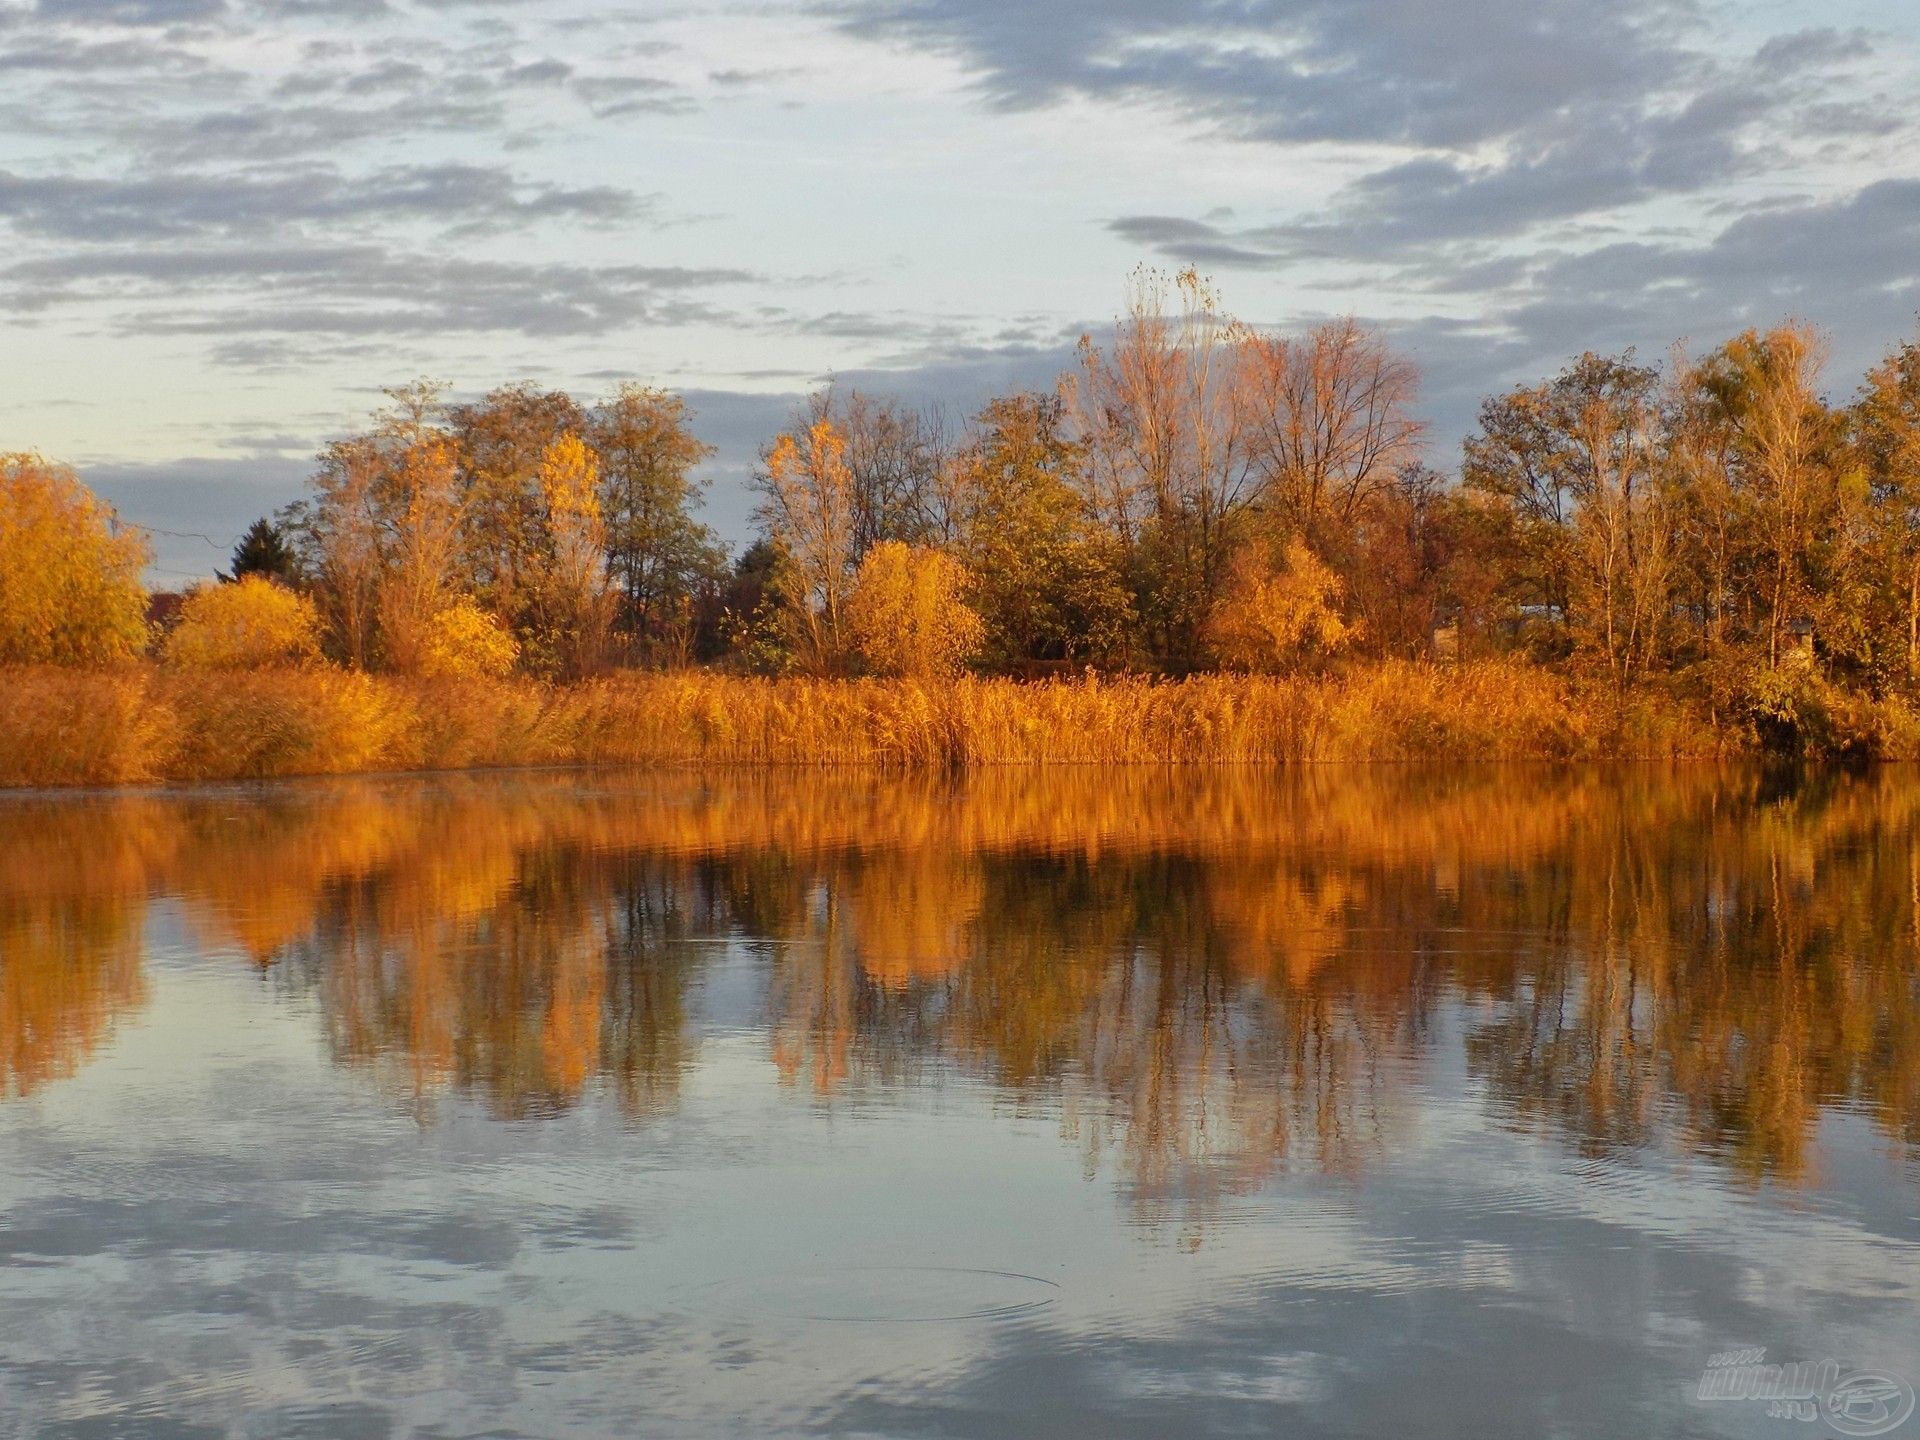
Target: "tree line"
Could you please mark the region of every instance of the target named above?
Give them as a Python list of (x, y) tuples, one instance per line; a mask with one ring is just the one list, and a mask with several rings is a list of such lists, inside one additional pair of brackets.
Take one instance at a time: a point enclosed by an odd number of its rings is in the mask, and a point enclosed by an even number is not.
[[(349, 666), (409, 673), (516, 670), (566, 680), (620, 665), (710, 664), (763, 673), (949, 675), (960, 673), (1299, 671), (1391, 657), (1449, 659), (1513, 652), (1627, 684), (1671, 681), (1719, 704), (1790, 710), (1810, 684), (1871, 696), (1906, 694), (1920, 679), (1920, 345), (1900, 344), (1844, 403), (1822, 392), (1825, 349), (1817, 331), (1793, 322), (1650, 366), (1632, 355), (1581, 355), (1556, 376), (1487, 399), (1451, 476), (1429, 464), (1414, 364), (1350, 318), (1285, 336), (1234, 319), (1202, 276), (1138, 271), (1110, 339), (1082, 341), (1077, 362), (1052, 389), (994, 397), (964, 422), (864, 392), (820, 391), (761, 452), (755, 540), (734, 558), (698, 517), (707, 448), (679, 396), (632, 384), (595, 403), (525, 384), (455, 404), (433, 385), (401, 387), (367, 430), (326, 447), (304, 500), (253, 528), (234, 555), (233, 577), (262, 576), (307, 598), (315, 621), (308, 645)], [(24, 462), (16, 456), (6, 491), (21, 530)]]

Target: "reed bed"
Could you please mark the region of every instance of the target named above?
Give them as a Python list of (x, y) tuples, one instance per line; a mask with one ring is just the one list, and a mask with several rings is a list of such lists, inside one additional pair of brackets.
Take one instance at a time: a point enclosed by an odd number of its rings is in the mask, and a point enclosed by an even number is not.
[(1626, 696), (1517, 663), (1487, 662), (1443, 667), (1396, 662), (1337, 676), (1282, 678), (1210, 675), (1175, 681), (1131, 677), (1035, 682), (972, 678), (934, 686), (911, 681), (763, 679), (699, 672), (622, 674), (564, 688), (521, 681), (426, 682), (307, 666), (207, 675), (144, 667), (94, 672), (52, 668), (0, 670), (0, 786), (64, 786), (533, 765), (731, 765), (870, 766), (911, 770), (1047, 764), (1272, 764), (1343, 760), (1690, 758), (1747, 748), (1657, 691)]

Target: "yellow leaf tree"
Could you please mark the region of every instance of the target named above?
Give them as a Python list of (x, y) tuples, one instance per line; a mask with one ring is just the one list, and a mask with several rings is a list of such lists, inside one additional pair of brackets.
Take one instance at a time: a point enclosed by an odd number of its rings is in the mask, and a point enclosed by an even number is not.
[(1286, 546), (1283, 565), (1275, 567), (1256, 551), (1243, 552), (1230, 567), (1225, 593), (1209, 627), (1213, 651), (1226, 667), (1254, 671), (1280, 671), (1295, 668), (1310, 660), (1332, 656), (1350, 645), (1358, 629), (1342, 618), (1339, 607), (1345, 592), (1340, 579), (1297, 537)]
[(984, 636), (984, 622), (963, 598), (970, 578), (962, 565), (942, 552), (887, 540), (872, 547), (858, 570), (849, 601), (849, 626), (854, 646), (867, 666), (878, 674), (930, 680), (948, 679), (958, 674), (980, 647)]
[(71, 469), (28, 453), (0, 454), (0, 663), (94, 665), (121, 662), (137, 656), (147, 643), (146, 594), (139, 575), (150, 554), (144, 532), (117, 527), (111, 510), (83, 485)]
[(600, 468), (592, 452), (577, 435), (567, 434), (547, 445), (537, 470), (550, 543), (535, 590), (546, 643), (552, 650), (552, 664), (558, 673), (573, 679), (591, 673), (605, 663), (616, 600), (606, 564), (607, 531), (599, 496)]
[(491, 614), (470, 599), (462, 598), (438, 610), (425, 628), (418, 663), (419, 673), (435, 679), (464, 679), (505, 676), (514, 666), (519, 648), (511, 632)]
[(760, 516), (789, 562), (783, 597), (789, 610), (799, 650), (813, 669), (830, 669), (839, 663), (843, 651), (842, 613), (855, 559), (854, 477), (847, 458), (847, 437), (831, 420), (823, 418), (802, 429), (780, 435), (765, 454), (760, 484), (765, 496)]
[(230, 584), (205, 585), (189, 594), (182, 605), (178, 622), (165, 641), (162, 655), (171, 665), (198, 669), (238, 669), (305, 662), (318, 658), (321, 621), (313, 601), (263, 577), (250, 574)]

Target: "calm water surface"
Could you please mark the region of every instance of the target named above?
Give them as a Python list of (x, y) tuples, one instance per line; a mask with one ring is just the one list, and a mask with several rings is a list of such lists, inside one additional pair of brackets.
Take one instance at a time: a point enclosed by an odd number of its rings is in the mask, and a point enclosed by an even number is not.
[(853, 775), (514, 776), (367, 781), (163, 794), (0, 798), (0, 1433), (36, 1436), (1783, 1436), (1870, 1433), (1873, 1399), (1812, 1419), (1771, 1416), (1765, 1399), (1701, 1396), (1703, 1370), (1736, 1349), (1891, 1377), (1920, 1379), (1920, 777), (1906, 770), (1790, 781), (1716, 772), (1322, 770), (1291, 776), (1098, 771), (917, 781)]

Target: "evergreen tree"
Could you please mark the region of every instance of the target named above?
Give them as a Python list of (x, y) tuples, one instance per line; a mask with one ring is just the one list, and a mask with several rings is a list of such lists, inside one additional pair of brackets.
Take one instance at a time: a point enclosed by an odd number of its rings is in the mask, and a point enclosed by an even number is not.
[(273, 520), (263, 517), (254, 522), (233, 549), (229, 573), (221, 578), (225, 580), (238, 580), (250, 575), (256, 575), (286, 585), (292, 585), (298, 576), (298, 561), (283, 530)]

